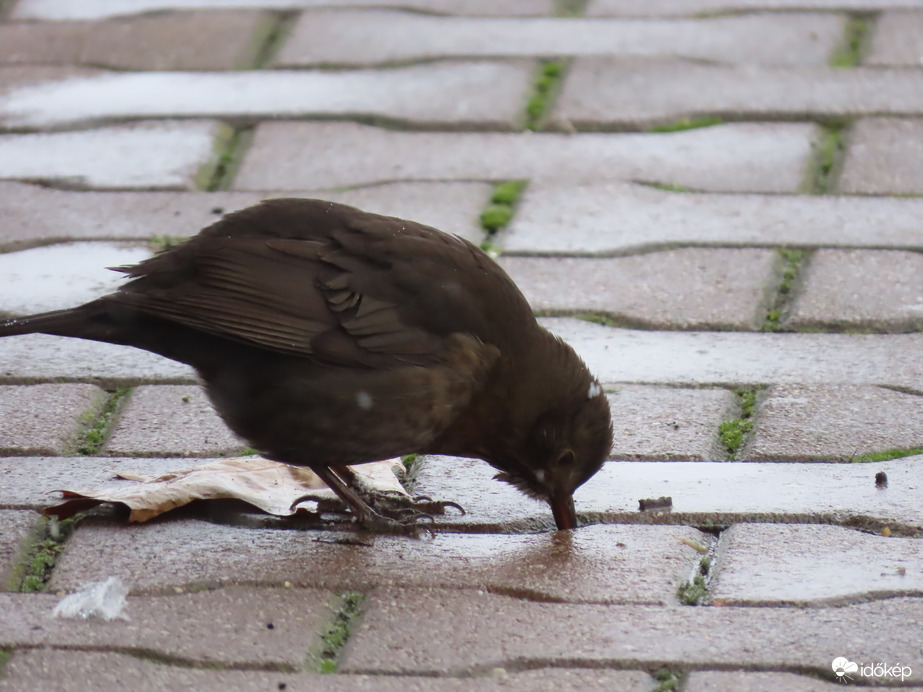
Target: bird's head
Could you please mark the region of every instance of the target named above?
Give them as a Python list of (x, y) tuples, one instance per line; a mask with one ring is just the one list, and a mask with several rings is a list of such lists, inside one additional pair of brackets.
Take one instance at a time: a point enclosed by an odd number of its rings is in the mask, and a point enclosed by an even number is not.
[(529, 496), (549, 502), (558, 529), (569, 529), (578, 527), (573, 498), (574, 491), (599, 471), (609, 454), (612, 444), (612, 425), (609, 405), (601, 386), (589, 373), (581, 362), (581, 375), (570, 382), (564, 391), (559, 388), (555, 399), (532, 420), (514, 457), (500, 467), (504, 470), (495, 477), (511, 484)]

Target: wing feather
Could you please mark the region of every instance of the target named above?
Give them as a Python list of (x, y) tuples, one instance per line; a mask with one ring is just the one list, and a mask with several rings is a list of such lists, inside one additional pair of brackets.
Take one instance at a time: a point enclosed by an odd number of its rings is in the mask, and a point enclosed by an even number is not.
[[(133, 279), (110, 299), (198, 330), (284, 354), (312, 359), (325, 364), (359, 367), (390, 367), (438, 362), (444, 357), (447, 337), (455, 331), (467, 332), (483, 340), (491, 306), (476, 306), (452, 278), (459, 271), (476, 271), (474, 279), (483, 274), (478, 251), (463, 241), (418, 224), (314, 200), (274, 200), (228, 216), (179, 247), (133, 266), (118, 268)], [(494, 269), (512, 288), (513, 300), (522, 297), (498, 267)]]

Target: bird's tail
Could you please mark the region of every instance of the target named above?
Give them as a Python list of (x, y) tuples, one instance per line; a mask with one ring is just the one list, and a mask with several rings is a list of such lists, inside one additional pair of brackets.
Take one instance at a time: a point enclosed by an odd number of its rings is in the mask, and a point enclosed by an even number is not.
[(35, 333), (93, 339), (92, 330), (92, 316), (95, 311), (88, 309), (91, 304), (75, 308), (53, 311), (27, 316), (8, 319), (0, 322), (0, 337)]

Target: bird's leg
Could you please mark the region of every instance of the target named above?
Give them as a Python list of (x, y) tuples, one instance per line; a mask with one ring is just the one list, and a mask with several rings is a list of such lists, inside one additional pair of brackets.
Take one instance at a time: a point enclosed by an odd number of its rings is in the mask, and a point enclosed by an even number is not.
[(444, 514), (447, 507), (455, 508), (464, 516), (465, 510), (458, 504), (451, 501), (435, 501), (428, 497), (409, 497), (398, 493), (381, 491), (373, 487), (346, 465), (338, 465), (332, 467), (339, 478), (371, 509), (379, 514), (391, 517), (398, 518), (421, 513), (425, 515), (438, 514)]
[[(381, 515), (377, 512), (352, 488), (342, 479), (334, 469), (326, 466), (310, 467), (355, 515), (359, 524), (365, 528), (373, 531), (406, 533), (416, 531), (419, 527), (415, 522), (426, 515), (418, 514), (408, 519), (400, 520)], [(293, 507), (301, 500), (296, 500)]]

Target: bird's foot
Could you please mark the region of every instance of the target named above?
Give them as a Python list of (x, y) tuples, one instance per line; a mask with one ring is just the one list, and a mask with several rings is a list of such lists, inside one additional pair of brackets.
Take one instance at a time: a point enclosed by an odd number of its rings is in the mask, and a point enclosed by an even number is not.
[(426, 496), (412, 497), (395, 493), (379, 492), (362, 487), (358, 492), (368, 506), (377, 514), (396, 520), (405, 520), (417, 517), (428, 517), (433, 521), (433, 515), (444, 515), (448, 508), (457, 509), (463, 516), (466, 512), (460, 504), (450, 501), (435, 501), (431, 498)]
[[(413, 497), (399, 493), (380, 490), (363, 481), (346, 466), (331, 467), (320, 466), (312, 468), (336, 494), (341, 502), (353, 512), (358, 523), (368, 530), (387, 533), (414, 533), (422, 527), (434, 535), (434, 514), (444, 514), (447, 508), (452, 507), (465, 514), (465, 510), (458, 504), (448, 501), (435, 501), (425, 496)], [(296, 506), (303, 499), (298, 499), (292, 506)], [(318, 509), (324, 511), (320, 504)]]
[(407, 514), (398, 518), (383, 515), (370, 509), (368, 513), (357, 515), (356, 520), (365, 530), (377, 533), (406, 534), (416, 535), (421, 530), (429, 532), (431, 536), (435, 538), (434, 519), (431, 515), (422, 513)]

